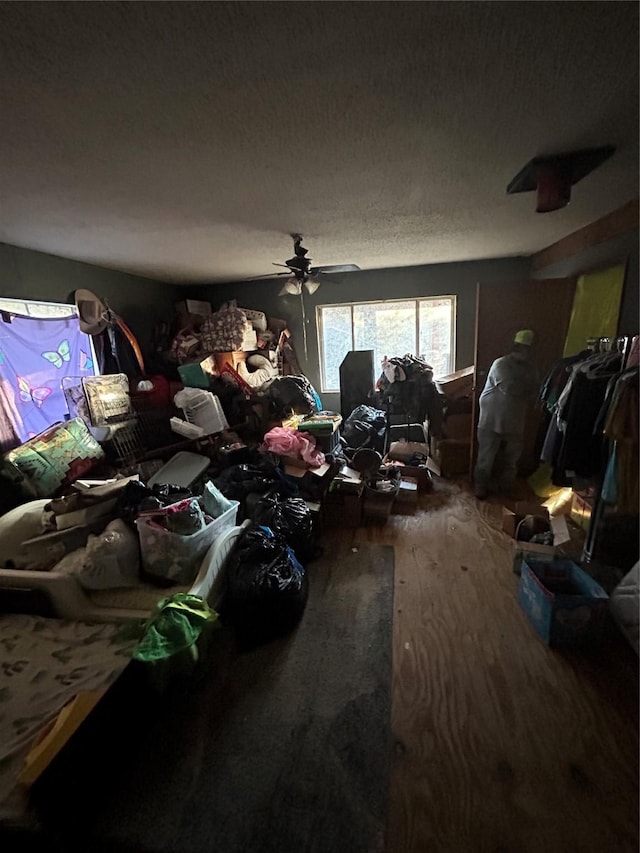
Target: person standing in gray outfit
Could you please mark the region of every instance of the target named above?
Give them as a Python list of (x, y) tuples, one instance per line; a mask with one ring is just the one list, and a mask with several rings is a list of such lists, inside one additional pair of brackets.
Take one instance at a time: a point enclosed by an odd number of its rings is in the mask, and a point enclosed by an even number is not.
[(533, 361), (533, 350), (534, 334), (532, 330), (521, 330), (516, 333), (510, 352), (494, 361), (489, 371), (485, 385), (479, 399), (478, 454), (474, 474), (475, 496), (481, 500), (487, 497), (493, 468), (498, 452), (502, 451), (502, 465), (501, 490), (508, 492), (514, 484), (517, 466), (522, 450), (526, 416), (528, 407), (533, 401), (539, 389), (539, 376)]

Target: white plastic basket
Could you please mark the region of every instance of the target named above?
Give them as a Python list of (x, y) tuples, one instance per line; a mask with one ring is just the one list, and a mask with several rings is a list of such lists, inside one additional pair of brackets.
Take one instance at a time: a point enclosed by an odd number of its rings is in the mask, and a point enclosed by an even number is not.
[(187, 536), (178, 534), (149, 524), (149, 518), (140, 518), (135, 521), (139, 535), (143, 570), (147, 575), (177, 584), (188, 584), (193, 583), (203, 558), (210, 547), (220, 535), (235, 525), (237, 510), (239, 505), (238, 501), (232, 501), (232, 506), (218, 518), (195, 533)]
[(210, 392), (196, 389), (188, 389), (190, 393), (190, 399), (187, 407), (182, 406), (186, 421), (200, 427), (205, 435), (215, 434), (229, 428), (227, 420), (218, 397)]

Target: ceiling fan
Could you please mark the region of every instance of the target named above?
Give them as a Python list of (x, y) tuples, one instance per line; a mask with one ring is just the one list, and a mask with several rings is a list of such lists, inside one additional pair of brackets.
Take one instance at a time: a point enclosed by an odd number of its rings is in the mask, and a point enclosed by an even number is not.
[(329, 265), (311, 267), (312, 258), (307, 257), (308, 250), (302, 246), (303, 237), (299, 234), (291, 234), (294, 244), (294, 256), (283, 263), (273, 263), (274, 266), (282, 267), (287, 272), (279, 272), (256, 277), (260, 279), (271, 277), (288, 276), (287, 280), (278, 295), (302, 295), (304, 289), (310, 294), (314, 294), (322, 282), (322, 278), (330, 280), (327, 274), (356, 271), (361, 268), (355, 264)]

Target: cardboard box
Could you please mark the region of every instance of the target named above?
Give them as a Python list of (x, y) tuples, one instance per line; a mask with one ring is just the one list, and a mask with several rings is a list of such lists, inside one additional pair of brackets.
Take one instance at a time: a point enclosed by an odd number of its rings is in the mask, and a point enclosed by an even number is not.
[(290, 467), (305, 470), (303, 471), (309, 470), (310, 467), (307, 462), (298, 457), (294, 456), (285, 455), (281, 455), (280, 458), (281, 462), (285, 468)]
[(585, 531), (589, 530), (591, 515), (593, 507), (590, 501), (582, 496), (574, 492), (572, 498), (570, 513), (570, 518)]
[(362, 520), (362, 511), (364, 484), (360, 484), (358, 492), (345, 492), (338, 489), (333, 489), (326, 494), (323, 503), (323, 517), (325, 526), (346, 527), (356, 527), (360, 525)]
[(397, 460), (405, 462), (409, 462), (416, 456), (420, 456), (426, 459), (429, 455), (429, 446), (423, 442), (410, 442), (403, 440), (391, 442), (387, 456), (391, 460)]
[(418, 491), (423, 492), (430, 492), (433, 487), (432, 477), (428, 465), (419, 466), (403, 465), (401, 472), (402, 480), (406, 478), (416, 480)]
[(236, 370), (239, 364), (246, 361), (247, 356), (247, 352), (243, 351), (231, 351), (227, 352), (217, 352), (213, 354), (214, 361), (217, 373), (220, 373), (227, 364), (235, 370)]
[(472, 366), (459, 370), (435, 380), (438, 391), (442, 394), (451, 399), (455, 399), (468, 396), (472, 393), (474, 381), (474, 366)]
[(432, 455), (437, 465), (439, 466), (441, 474), (444, 478), (468, 473), (470, 468), (470, 463), (471, 445), (470, 441), (462, 441), (446, 438), (440, 439), (432, 438)]
[(433, 489), (432, 473), (440, 477), (440, 469), (429, 457), (424, 465), (408, 465), (398, 460), (391, 460), (388, 454), (383, 460), (383, 466), (392, 465), (396, 462), (398, 466), (402, 478), (415, 479), (418, 485), (418, 491), (423, 492), (429, 492)]
[(551, 560), (555, 556), (556, 550), (555, 545), (545, 545), (513, 540), (512, 544), (513, 550), (512, 568), (514, 573), (519, 576), (521, 575), (523, 563), (533, 560), (542, 559)]
[(521, 502), (516, 502), (514, 512), (506, 507), (502, 507), (502, 529), (506, 534), (515, 539), (516, 531), (518, 525), (526, 515), (538, 516), (549, 522), (549, 514), (547, 509), (535, 503)]
[(196, 315), (203, 318), (209, 317), (212, 312), (212, 307), (210, 303), (205, 301), (188, 299), (175, 303), (175, 308), (176, 312), (179, 316), (188, 315)]
[(472, 430), (472, 425), (473, 421), (471, 413), (465, 413), (463, 414), (457, 414), (448, 416), (444, 422), (443, 428), (445, 437), (450, 439), (467, 442), (471, 442)]
[(392, 512), (395, 514), (414, 514), (418, 505), (418, 482), (415, 478), (403, 476), (400, 482), (400, 487), (392, 506)]
[(548, 645), (557, 647), (586, 645), (598, 642), (601, 638), (608, 612), (608, 597), (605, 591), (577, 565), (569, 560), (554, 559), (550, 560), (533, 560), (523, 563), (518, 594), (518, 601), (536, 632)]

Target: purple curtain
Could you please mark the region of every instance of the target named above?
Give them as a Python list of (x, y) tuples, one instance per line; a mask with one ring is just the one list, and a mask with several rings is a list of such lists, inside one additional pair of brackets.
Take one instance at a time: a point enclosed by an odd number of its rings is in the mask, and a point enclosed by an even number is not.
[(10, 315), (10, 321), (0, 320), (0, 412), (3, 422), (0, 438), (3, 451), (39, 433), (55, 422), (64, 420), (69, 413), (61, 385), (65, 377), (81, 377), (95, 374), (89, 335), (80, 332), (76, 317), (41, 319)]

